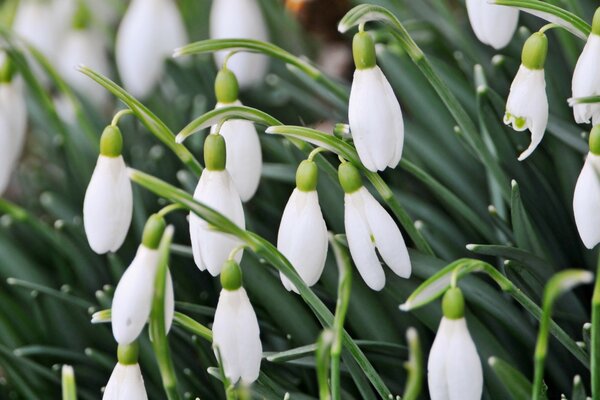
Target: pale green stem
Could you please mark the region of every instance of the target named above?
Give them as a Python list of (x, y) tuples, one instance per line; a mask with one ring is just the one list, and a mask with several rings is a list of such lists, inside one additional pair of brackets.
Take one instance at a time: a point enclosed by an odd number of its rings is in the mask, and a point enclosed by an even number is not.
[(327, 149), (322, 147), (318, 147), (314, 149), (309, 153), (307, 160), (312, 161), (313, 161), (314, 157), (320, 153), (330, 151)]
[(181, 204), (174, 203), (166, 206), (161, 209), (157, 214), (158, 215), (164, 218), (167, 215), (172, 212), (185, 209)]
[(121, 110), (115, 114), (110, 125), (116, 127), (123, 116), (130, 115), (134, 114), (132, 110), (130, 109), (125, 109)]
[(564, 28), (560, 25), (555, 23), (550, 23), (545, 25), (541, 28), (539, 30), (540, 33), (544, 33), (549, 30), (551, 29), (558, 28)]
[(317, 377), (319, 389), (319, 400), (331, 400), (331, 394), (329, 389), (328, 380), (329, 373), (330, 353), (332, 345), (333, 333), (327, 329), (321, 333), (317, 342), (317, 346), (315, 354), (316, 358), (316, 363)]
[(406, 337), (409, 350), (409, 360), (404, 365), (407, 371), (408, 375), (404, 393), (403, 396), (403, 400), (416, 400), (418, 399), (422, 389), (424, 365), (423, 364), (423, 357), (419, 338), (417, 330), (414, 328), (410, 327), (407, 331)]

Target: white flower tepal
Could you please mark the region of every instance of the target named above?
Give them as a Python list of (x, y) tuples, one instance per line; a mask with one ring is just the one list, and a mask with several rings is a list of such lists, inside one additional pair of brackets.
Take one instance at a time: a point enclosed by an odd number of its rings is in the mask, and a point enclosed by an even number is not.
[[(573, 99), (600, 95), (600, 74), (598, 74), (598, 65), (600, 65), (600, 11), (596, 11), (594, 18), (593, 27), (586, 44), (579, 58), (574, 71), (572, 81), (572, 95)], [(590, 119), (594, 125), (600, 122), (600, 103), (591, 103), (587, 104), (573, 104), (574, 117), (577, 123), (590, 123)]]
[(104, 390), (102, 400), (147, 400), (147, 394), (144, 386), (144, 382), (139, 365), (138, 363), (127, 365), (117, 363)]
[(546, 89), (544, 66), (547, 50), (547, 37), (542, 33), (536, 31), (526, 42), (523, 48), (522, 63), (512, 83), (507, 101), (504, 123), (511, 126), (517, 131), (522, 131), (529, 129), (531, 133), (531, 142), (528, 148), (519, 155), (520, 162), (532, 154), (543, 138), (548, 123), (548, 102), (546, 94)]
[[(210, 39), (226, 39), (230, 38), (253, 39), (267, 42), (269, 38), (267, 27), (257, 0), (214, 0), (210, 16)], [(240, 86), (244, 88), (257, 84), (263, 79), (268, 69), (268, 58), (263, 55), (243, 52), (233, 55), (227, 63), (228, 68), (232, 70), (238, 78)], [(222, 66), (228, 54), (226, 51), (215, 52), (215, 58), (218, 69)]]
[(483, 43), (498, 49), (505, 47), (511, 40), (517, 27), (519, 15), (519, 11), (517, 8), (502, 6), (491, 4), (486, 0), (467, 0), (466, 4), (470, 23), (473, 30), (478, 39)]
[(375, 63), (375, 51), (373, 41), (366, 32), (360, 32), (355, 36), (353, 44), (355, 63), (357, 68), (354, 74), (349, 103), (349, 121), (353, 140), (361, 161), (366, 168), (374, 172), (382, 170), (388, 167), (395, 168), (401, 159), (404, 140), (404, 127), (401, 108), (391, 86), (381, 70)]
[(172, 55), (174, 49), (187, 43), (187, 36), (184, 25), (175, 2), (171, 0), (132, 0), (118, 30), (116, 45), (116, 60), (119, 72), (125, 87), (132, 95), (142, 98), (148, 96), (163, 74), (165, 60)]
[(600, 150), (600, 125), (594, 127), (590, 135), (590, 151), (587, 156), (583, 167), (577, 181), (574, 193), (573, 205), (575, 220), (579, 234), (585, 246), (590, 249), (596, 246), (600, 241)]

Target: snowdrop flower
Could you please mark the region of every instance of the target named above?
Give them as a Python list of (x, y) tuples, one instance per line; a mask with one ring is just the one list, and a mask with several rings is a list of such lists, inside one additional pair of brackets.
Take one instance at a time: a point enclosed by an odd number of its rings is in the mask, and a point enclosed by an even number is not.
[(469, 333), (464, 314), (464, 299), (459, 288), (451, 288), (445, 294), (443, 300), (443, 316), (438, 329), (437, 334), (431, 349), (428, 361), (428, 383), (430, 394), (432, 400), (477, 400), (481, 399), (483, 388), (483, 375), (481, 363), (478, 353)]
[(246, 385), (254, 382), (259, 376), (262, 353), (262, 345), (260, 339), (260, 331), (256, 315), (245, 290), (242, 286), (242, 276), (240, 266), (235, 262), (229, 259), (222, 268), (221, 281), (223, 288), (220, 294), (215, 314), (214, 322), (212, 327), (213, 335), (213, 346), (217, 357), (221, 359), (226, 376), (235, 384), (240, 378)]
[(350, 253), (354, 262), (366, 284), (372, 289), (378, 291), (384, 287), (386, 278), (376, 252), (376, 248), (384, 261), (396, 275), (407, 279), (411, 274), (411, 264), (406, 246), (400, 231), (393, 219), (368, 191), (362, 184), (360, 174), (356, 167), (348, 162), (343, 162), (338, 169), (339, 180), (345, 193), (344, 201), (345, 209), (345, 227)]
[(163, 74), (164, 60), (171, 55), (175, 48), (181, 46), (187, 42), (187, 36), (184, 25), (175, 2), (171, 0), (132, 0), (118, 30), (116, 44), (116, 60), (118, 69), (125, 87), (134, 96), (143, 98), (148, 96)]
[[(600, 63), (600, 7), (595, 13), (593, 21), (592, 30), (589, 36), (586, 44), (579, 58), (573, 74), (572, 85), (572, 99), (570, 99), (570, 104), (575, 98), (595, 96), (600, 95), (600, 76), (597, 72), (597, 68)], [(600, 123), (600, 103), (590, 103), (588, 104), (573, 104), (574, 117), (577, 123), (589, 123), (591, 118), (593, 125)]]
[(590, 249), (596, 246), (600, 241), (600, 133), (600, 125), (596, 125), (591, 131), (589, 141), (590, 145), (590, 149), (581, 172), (577, 181), (574, 193), (573, 205), (575, 220), (580, 236), (585, 246)]
[(144, 382), (138, 362), (138, 354), (139, 350), (137, 342), (127, 345), (119, 345), (118, 350), (118, 362), (114, 369), (104, 390), (102, 400), (147, 400), (147, 394), (144, 386)]
[(108, 126), (102, 134), (100, 146), (100, 154), (90, 182), (86, 191), (83, 209), (84, 228), (90, 246), (96, 253), (101, 254), (118, 250), (124, 241), (132, 219), (133, 204), (131, 184), (128, 177), (125, 163), (121, 154), (122, 146), (122, 136), (117, 126)]
[[(284, 210), (278, 234), (277, 248), (291, 263), (307, 285), (312, 287), (319, 279), (325, 266), (328, 244), (327, 229), (320, 206), (316, 189), (318, 169), (315, 163), (310, 159), (301, 162), (296, 174), (296, 186)], [(297, 288), (280, 272), (280, 277), (283, 284), (288, 291), (292, 290), (298, 294)]]
[[(235, 38), (260, 40), (265, 42), (269, 40), (266, 24), (257, 0), (214, 0), (210, 16), (210, 39), (220, 39)], [(227, 61), (228, 68), (232, 70), (237, 77), (242, 88), (250, 87), (262, 81), (268, 69), (268, 57), (259, 54), (247, 53), (238, 53)], [(215, 52), (215, 60), (219, 69), (227, 57), (227, 51)]]
[(12, 62), (4, 53), (0, 53), (0, 195), (3, 193), (8, 185), (11, 175), (21, 154), (25, 139), (26, 131), (26, 123), (27, 117), (24, 86), (21, 78), (15, 75)]
[[(140, 334), (150, 315), (154, 293), (155, 281), (160, 259), (160, 253), (158, 249), (165, 227), (164, 218), (155, 214), (149, 218), (144, 229), (142, 243), (139, 247), (134, 259), (123, 275), (116, 288), (111, 309), (111, 318), (113, 335), (119, 344), (126, 345), (135, 341)], [(170, 273), (167, 274), (165, 297), (165, 322), (166, 332), (170, 329), (174, 312), (174, 300), (173, 287)]]
[[(259, 185), (262, 168), (262, 153), (257, 131), (252, 122), (244, 120), (232, 120), (222, 123), (219, 132), (225, 140), (227, 153), (226, 168), (243, 202), (250, 200), (254, 195)], [(225, 67), (218, 73), (215, 83), (215, 93), (218, 101), (216, 109), (228, 106), (243, 105), (238, 99), (238, 84), (235, 74)], [(217, 133), (217, 126), (213, 126), (211, 133)]]
[[(206, 139), (204, 147), (205, 168), (194, 193), (194, 199), (212, 208), (227, 217), (241, 228), (245, 229), (244, 211), (239, 195), (228, 172), (225, 168), (226, 160), (225, 140), (220, 134), (209, 134)], [(190, 211), (189, 220), (191, 242), (195, 263), (201, 271), (208, 269), (212, 276), (217, 276), (221, 271), (223, 264), (228, 258), (230, 252), (241, 243), (238, 238), (216, 231), (205, 221)], [(236, 254), (236, 262), (240, 262), (243, 251)]]
[(517, 158), (521, 161), (528, 157), (540, 143), (545, 132), (548, 120), (548, 101), (546, 96), (544, 66), (547, 53), (547, 36), (541, 32), (536, 32), (525, 42), (522, 53), (522, 63), (513, 81), (507, 101), (504, 123), (512, 126), (515, 131), (531, 130), (531, 145)]
[(356, 68), (352, 85), (349, 103), (349, 120), (353, 141), (361, 161), (366, 168), (374, 172), (390, 167), (395, 169), (401, 158), (404, 139), (404, 127), (401, 109), (391, 86), (376, 63), (374, 42), (367, 32), (359, 32), (353, 38), (353, 52)]
[(488, 3), (488, 0), (467, 0), (466, 4), (469, 20), (472, 28), (475, 34), (480, 41), (497, 49), (501, 49), (509, 43), (513, 36), (517, 26), (519, 15), (519, 10), (515, 8), (511, 7), (500, 6)]

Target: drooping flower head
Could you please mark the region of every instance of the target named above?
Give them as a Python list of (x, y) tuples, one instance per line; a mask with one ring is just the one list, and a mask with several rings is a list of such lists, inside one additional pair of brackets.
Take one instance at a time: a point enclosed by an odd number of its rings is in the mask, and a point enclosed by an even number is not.
[[(296, 186), (286, 205), (281, 221), (278, 234), (277, 248), (291, 263), (307, 285), (312, 286), (319, 280), (325, 265), (328, 245), (327, 230), (320, 206), (316, 189), (318, 174), (317, 164), (311, 160), (303, 160), (298, 169), (296, 175)], [(297, 293), (297, 288), (280, 272), (281, 281), (287, 290), (292, 290)]]
[[(226, 169), (230, 175), (242, 201), (248, 201), (253, 197), (259, 185), (262, 169), (262, 151), (257, 131), (252, 122), (244, 120), (230, 120), (223, 123), (218, 132), (225, 138), (227, 156), (226, 161)], [(239, 88), (237, 78), (231, 70), (224, 66), (217, 75), (215, 83), (215, 92), (217, 100), (216, 108), (238, 105), (243, 105), (238, 99)], [(217, 126), (213, 126), (211, 133), (217, 133)]]
[(102, 400), (147, 400), (147, 395), (138, 361), (139, 346), (137, 342), (130, 343), (132, 344), (118, 346), (118, 362), (115, 367), (104, 390)]
[[(194, 194), (194, 199), (214, 209), (224, 215), (241, 228), (245, 229), (244, 213), (240, 197), (226, 168), (226, 146), (224, 138), (219, 134), (209, 134), (206, 139), (204, 149), (205, 166)], [(192, 212), (189, 216), (191, 242), (195, 263), (201, 271), (207, 269), (214, 277), (219, 274), (224, 263), (228, 258), (230, 252), (241, 243), (239, 239), (227, 234), (218, 232), (205, 221)], [(243, 251), (236, 253), (236, 262), (241, 260)]]
[(511, 40), (517, 27), (519, 15), (519, 10), (516, 8), (491, 4), (486, 0), (467, 0), (466, 4), (470, 23), (473, 30), (478, 39), (483, 43), (498, 49), (505, 47)]
[[(589, 36), (586, 44), (579, 58), (573, 74), (572, 83), (572, 95), (571, 104), (577, 98), (595, 96), (600, 95), (600, 74), (598, 74), (598, 65), (600, 65), (600, 7), (595, 11), (592, 27), (592, 31)], [(573, 104), (573, 109), (574, 117), (577, 123), (590, 123), (590, 119), (594, 125), (600, 123), (600, 103), (589, 103), (585, 104)]]
[(600, 125), (596, 125), (591, 131), (589, 139), (589, 151), (582, 169), (577, 181), (574, 193), (573, 205), (575, 220), (579, 234), (585, 246), (590, 249), (594, 248), (600, 241)]
[(511, 126), (515, 131), (531, 130), (531, 145), (517, 158), (521, 161), (528, 157), (540, 143), (544, 135), (548, 120), (548, 102), (545, 87), (546, 87), (544, 69), (548, 44), (546, 34), (537, 31), (528, 38), (524, 45), (522, 53), (522, 63), (512, 83), (507, 101), (504, 123)]
[(353, 141), (361, 161), (366, 168), (374, 172), (383, 170), (388, 167), (395, 168), (401, 159), (404, 140), (404, 127), (401, 108), (391, 86), (381, 70), (376, 64), (376, 59), (374, 42), (368, 33), (361, 31), (354, 36), (353, 43), (353, 52), (356, 68), (352, 85), (349, 103), (349, 120)]
[(241, 378), (242, 382), (248, 384), (253, 382), (259, 377), (262, 354), (262, 345), (260, 339), (260, 332), (256, 315), (245, 290), (242, 286), (242, 274), (238, 263), (229, 259), (222, 268), (221, 281), (223, 288), (220, 294), (213, 325), (213, 345), (217, 357), (221, 359), (226, 376), (235, 384)]
[(121, 154), (122, 150), (122, 136), (118, 127), (110, 125), (106, 128), (102, 135), (100, 145), (100, 154), (84, 198), (83, 213), (84, 228), (90, 246), (96, 253), (101, 254), (118, 250), (124, 241), (132, 219), (133, 205), (132, 190), (125, 163)]
[(377, 255), (376, 248), (383, 260), (397, 276), (409, 278), (411, 274), (411, 263), (405, 243), (398, 227), (392, 218), (362, 184), (359, 171), (349, 161), (341, 164), (338, 170), (339, 180), (345, 194), (344, 198), (345, 212), (345, 227), (350, 253), (355, 264), (362, 278), (371, 289), (379, 291), (385, 286), (385, 274)]
[(430, 352), (427, 368), (428, 372), (428, 383), (431, 400), (480, 400), (483, 389), (483, 375), (481, 362), (474, 343), (469, 333), (466, 321), (464, 317), (464, 298), (459, 288), (451, 288), (445, 294), (442, 302), (443, 316)]

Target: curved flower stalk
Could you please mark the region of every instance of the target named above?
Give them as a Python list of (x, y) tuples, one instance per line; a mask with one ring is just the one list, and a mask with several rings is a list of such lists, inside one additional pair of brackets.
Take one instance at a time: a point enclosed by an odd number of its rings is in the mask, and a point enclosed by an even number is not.
[(473, 30), (478, 39), (483, 43), (496, 49), (500, 49), (506, 46), (512, 38), (517, 27), (519, 15), (519, 11), (517, 8), (500, 6), (491, 4), (486, 0), (467, 0), (466, 4), (470, 23)]
[(430, 394), (432, 400), (480, 400), (483, 389), (483, 375), (481, 362), (474, 343), (469, 333), (464, 314), (464, 301), (463, 296), (459, 288), (450, 288), (444, 296), (442, 306), (444, 315), (440, 323), (428, 360), (428, 383)]
[(515, 131), (523, 131), (528, 128), (531, 133), (531, 142), (529, 146), (518, 158), (519, 162), (531, 155), (543, 138), (548, 120), (548, 102), (545, 89), (546, 85), (545, 80), (544, 67), (547, 51), (547, 36), (541, 32), (535, 32), (525, 43), (522, 53), (522, 62), (510, 88), (510, 93), (507, 100), (504, 124), (511, 125)]
[[(573, 99), (600, 95), (600, 76), (597, 72), (598, 65), (600, 65), (600, 7), (595, 13), (592, 27), (592, 31), (587, 40), (587, 42), (578, 60), (573, 74), (572, 83), (572, 97)], [(573, 104), (573, 111), (576, 123), (590, 123), (590, 119), (594, 125), (600, 123), (600, 103), (582, 103), (578, 104)]]
[(84, 228), (90, 246), (96, 253), (101, 254), (118, 250), (124, 241), (132, 219), (133, 207), (133, 201), (131, 184), (128, 177), (125, 163), (121, 154), (122, 146), (122, 137), (119, 128), (111, 125), (106, 128), (102, 134), (100, 146), (100, 154), (85, 195), (83, 209)]
[(352, 164), (345, 162), (340, 165), (338, 172), (341, 185), (345, 193), (344, 201), (345, 209), (345, 227), (349, 247), (352, 258), (365, 282), (372, 290), (380, 291), (385, 285), (385, 274), (376, 253), (376, 247), (384, 261), (396, 275), (405, 278), (409, 278), (411, 274), (411, 264), (406, 246), (400, 231), (393, 219), (368, 191), (362, 184), (359, 171)]
[(187, 34), (175, 2), (170, 0), (132, 0), (119, 28), (116, 41), (116, 60), (118, 69), (125, 88), (136, 97), (144, 98), (148, 96), (162, 76), (164, 68), (164, 60), (170, 56), (173, 50), (187, 42)]
[(104, 390), (102, 400), (147, 400), (147, 396), (141, 371), (137, 360), (139, 351), (137, 342), (127, 345), (119, 345), (118, 352), (118, 362), (114, 369)]
[[(257, 0), (214, 0), (210, 16), (210, 39), (225, 39), (230, 38), (253, 39), (267, 42), (269, 38), (267, 27)], [(228, 68), (232, 70), (237, 77), (242, 88), (246, 88), (261, 82), (267, 72), (269, 60), (263, 55), (248, 53), (237, 53), (227, 61)], [(227, 51), (215, 52), (215, 61), (220, 69), (227, 57)]]
[(0, 196), (5, 190), (9, 183), (11, 175), (21, 154), (25, 139), (26, 133), (27, 112), (26, 107), (24, 86), (21, 78), (15, 75), (10, 59), (4, 53), (0, 53)]
[(259, 377), (262, 354), (262, 345), (260, 339), (260, 332), (256, 315), (245, 290), (242, 286), (242, 276), (240, 267), (234, 260), (228, 260), (222, 268), (221, 281), (223, 288), (220, 293), (213, 325), (213, 345), (217, 358), (221, 357), (225, 374), (234, 384), (240, 379), (247, 384), (254, 382)]
[(573, 205), (575, 220), (579, 234), (585, 246), (590, 249), (596, 246), (600, 241), (600, 125), (596, 125), (592, 130), (590, 134), (590, 148), (583, 167), (577, 181), (574, 193)]
[[(320, 206), (316, 189), (318, 170), (315, 162), (309, 159), (302, 162), (299, 167), (296, 174), (296, 186), (286, 205), (279, 228), (278, 235), (277, 248), (290, 262), (304, 281), (309, 287), (315, 284), (319, 279), (324, 268), (327, 255), (328, 243), (327, 229)], [(281, 281), (286, 289), (298, 293), (297, 289), (284, 274), (280, 272)]]
[[(240, 197), (228, 172), (225, 168), (226, 161), (225, 139), (219, 134), (209, 134), (206, 139), (204, 147), (204, 153), (206, 167), (202, 173), (194, 194), (194, 199), (214, 209), (230, 219), (240, 228), (245, 229), (244, 213)], [(192, 212), (189, 216), (191, 242), (195, 263), (201, 271), (208, 269), (212, 276), (217, 276), (221, 271), (223, 264), (228, 258), (231, 251), (241, 244), (240, 240), (232, 236), (216, 231), (205, 221)], [(236, 254), (235, 262), (241, 262), (243, 251)]]
[[(152, 307), (156, 275), (160, 260), (160, 253), (158, 249), (165, 227), (164, 218), (155, 214), (149, 218), (144, 230), (142, 242), (133, 261), (123, 275), (116, 288), (111, 309), (111, 318), (113, 335), (119, 344), (126, 345), (135, 342), (149, 318)], [(174, 313), (174, 299), (173, 286), (170, 273), (167, 273), (165, 299), (165, 322), (166, 332), (170, 329)]]
[(354, 36), (353, 45), (353, 51), (356, 68), (352, 85), (349, 103), (349, 121), (354, 143), (361, 161), (366, 168), (374, 172), (383, 170), (388, 167), (395, 168), (401, 159), (404, 139), (404, 127), (401, 108), (391, 86), (381, 70), (376, 64), (375, 48), (374, 43), (368, 33), (361, 31)]
[[(254, 196), (260, 182), (262, 167), (262, 151), (257, 131), (253, 123), (246, 120), (229, 120), (219, 125), (213, 126), (211, 133), (220, 133), (225, 140), (227, 153), (226, 162), (226, 168), (243, 202), (249, 201)], [(215, 92), (217, 99), (216, 110), (223, 107), (243, 105), (238, 99), (238, 84), (235, 74), (224, 66), (217, 76), (215, 84)]]

